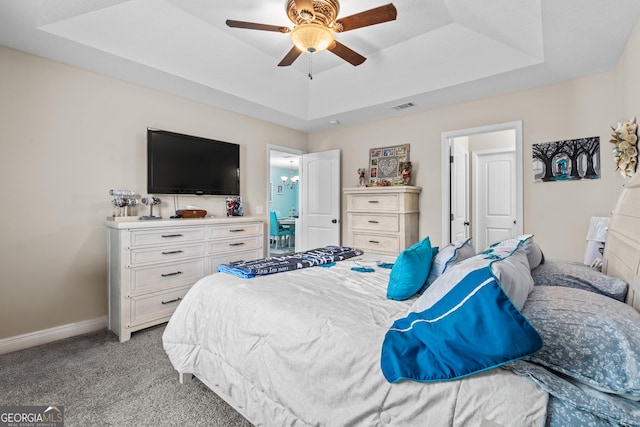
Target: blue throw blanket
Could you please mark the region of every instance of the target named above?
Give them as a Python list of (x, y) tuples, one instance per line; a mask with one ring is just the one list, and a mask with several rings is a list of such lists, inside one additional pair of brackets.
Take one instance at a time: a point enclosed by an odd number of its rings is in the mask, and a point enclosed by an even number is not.
[(381, 366), (383, 374), (388, 381), (393, 383), (402, 380), (411, 380), (424, 382), (452, 380), (494, 368), (529, 355), (539, 350), (543, 344), (540, 335), (512, 302), (512, 297), (523, 304), (529, 289), (533, 287), (526, 254), (518, 243), (515, 250), (511, 247), (497, 248), (464, 261), (437, 279), (416, 302), (406, 317), (396, 320), (385, 336), (381, 354)]
[(328, 246), (323, 248), (319, 248), (290, 255), (278, 257), (271, 257), (248, 261), (240, 261), (228, 264), (221, 264), (216, 271), (232, 274), (242, 278), (252, 278), (256, 276), (272, 274), (321, 265), (343, 260), (362, 254), (362, 251), (350, 247)]
[(405, 379), (425, 382), (455, 379), (496, 367), (531, 354), (542, 347), (542, 342), (536, 331), (512, 304), (493, 276), (489, 266), (469, 274), (462, 283), (431, 308), (419, 313), (411, 313), (405, 318), (396, 320), (386, 335), (381, 357), (381, 365), (384, 376), (390, 383)]

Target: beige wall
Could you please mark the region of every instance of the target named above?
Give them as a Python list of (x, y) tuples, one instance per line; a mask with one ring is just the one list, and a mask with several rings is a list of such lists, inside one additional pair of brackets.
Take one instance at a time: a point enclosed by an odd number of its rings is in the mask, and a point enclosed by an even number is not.
[[(266, 208), (267, 143), (306, 150), (306, 134), (86, 71), (23, 53), (0, 46), (0, 184), (3, 206), (0, 210), (0, 222), (3, 228), (0, 246), (0, 339), (30, 332), (105, 316), (107, 311), (107, 273), (105, 232), (102, 222), (111, 214), (109, 188), (133, 189), (143, 196), (146, 190), (146, 130), (148, 126), (233, 142), (241, 144), (241, 193), (245, 200), (248, 213), (253, 213), (257, 204)], [(181, 208), (186, 204), (201, 206), (218, 216), (225, 211), (222, 197), (180, 197)], [(173, 203), (168, 196), (156, 211), (164, 216), (172, 215)]]
[[(583, 258), (586, 230), (591, 216), (608, 216), (615, 203), (623, 181), (614, 171), (613, 162), (608, 144), (610, 126), (620, 120), (615, 105), (618, 99), (616, 80), (618, 71), (477, 101), (445, 107), (365, 124), (339, 128), (311, 135), (309, 145), (314, 150), (343, 148), (343, 186), (357, 186), (357, 168), (366, 167), (369, 148), (410, 143), (415, 185), (423, 187), (420, 202), (420, 236), (430, 236), (433, 242), (441, 242), (441, 134), (445, 132), (519, 120), (523, 120), (524, 156), (524, 231), (535, 235), (547, 257), (579, 261)], [(531, 145), (537, 143), (592, 136), (600, 136), (601, 145), (602, 179), (575, 182), (533, 183)]]
[[(0, 339), (106, 316), (106, 257), (104, 219), (110, 212), (108, 189), (115, 188), (133, 189), (144, 195), (146, 183), (145, 129), (149, 126), (234, 142), (241, 144), (242, 193), (249, 214), (259, 205), (266, 207), (266, 145), (271, 144), (312, 151), (338, 148), (342, 150), (343, 186), (357, 186), (357, 168), (367, 166), (368, 148), (410, 143), (416, 185), (422, 186), (420, 233), (439, 243), (441, 228), (440, 140), (442, 132), (519, 120), (524, 121), (524, 174), (525, 232), (534, 233), (549, 258), (582, 260), (589, 217), (608, 215), (625, 180), (615, 173), (608, 143), (611, 125), (638, 114), (640, 107), (640, 80), (636, 76), (640, 61), (633, 53), (640, 51), (640, 30), (637, 26), (617, 68), (609, 73), (515, 93), (309, 135), (12, 50), (0, 46), (0, 191), (5, 203), (0, 215), (3, 231), (0, 246)], [(589, 136), (601, 136), (602, 180), (535, 184), (532, 179), (531, 144)], [(222, 214), (223, 204), (221, 198), (180, 198), (180, 204), (200, 205), (214, 214)], [(166, 199), (159, 212), (166, 216), (174, 210), (171, 200)]]
[(508, 148), (515, 149), (516, 134), (515, 130), (509, 130), (505, 131), (502, 131), (478, 134), (469, 136), (468, 139), (468, 148), (470, 152), (503, 148)]
[(614, 102), (617, 116), (617, 121), (624, 121), (636, 116), (640, 121), (640, 79), (638, 76), (638, 70), (640, 70), (640, 20), (636, 25), (632, 34), (616, 67), (617, 86), (616, 95)]

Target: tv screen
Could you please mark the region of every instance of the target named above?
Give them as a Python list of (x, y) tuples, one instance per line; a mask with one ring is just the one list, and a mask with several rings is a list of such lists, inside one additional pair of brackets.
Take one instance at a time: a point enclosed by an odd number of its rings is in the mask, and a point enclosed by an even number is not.
[(236, 195), (240, 195), (239, 180), (239, 145), (231, 143), (166, 131), (147, 128), (148, 192), (154, 194)]

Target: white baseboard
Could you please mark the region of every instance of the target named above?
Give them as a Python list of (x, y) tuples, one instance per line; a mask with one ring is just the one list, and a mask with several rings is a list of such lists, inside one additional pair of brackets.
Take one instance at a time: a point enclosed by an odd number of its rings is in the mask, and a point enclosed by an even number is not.
[(0, 339), (0, 354), (3, 354), (32, 347), (38, 345), (45, 344), (66, 338), (96, 331), (103, 329), (107, 327), (107, 315), (103, 317), (60, 326), (4, 339)]

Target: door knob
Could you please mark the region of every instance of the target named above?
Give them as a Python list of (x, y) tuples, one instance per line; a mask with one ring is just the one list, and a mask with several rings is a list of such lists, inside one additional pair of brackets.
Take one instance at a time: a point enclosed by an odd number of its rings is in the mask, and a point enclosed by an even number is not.
[(463, 223), (463, 225), (468, 226), (470, 225), (470, 222), (466, 221)]
[(338, 222), (337, 219), (332, 219), (331, 223), (332, 222), (334, 224), (336, 224)]

